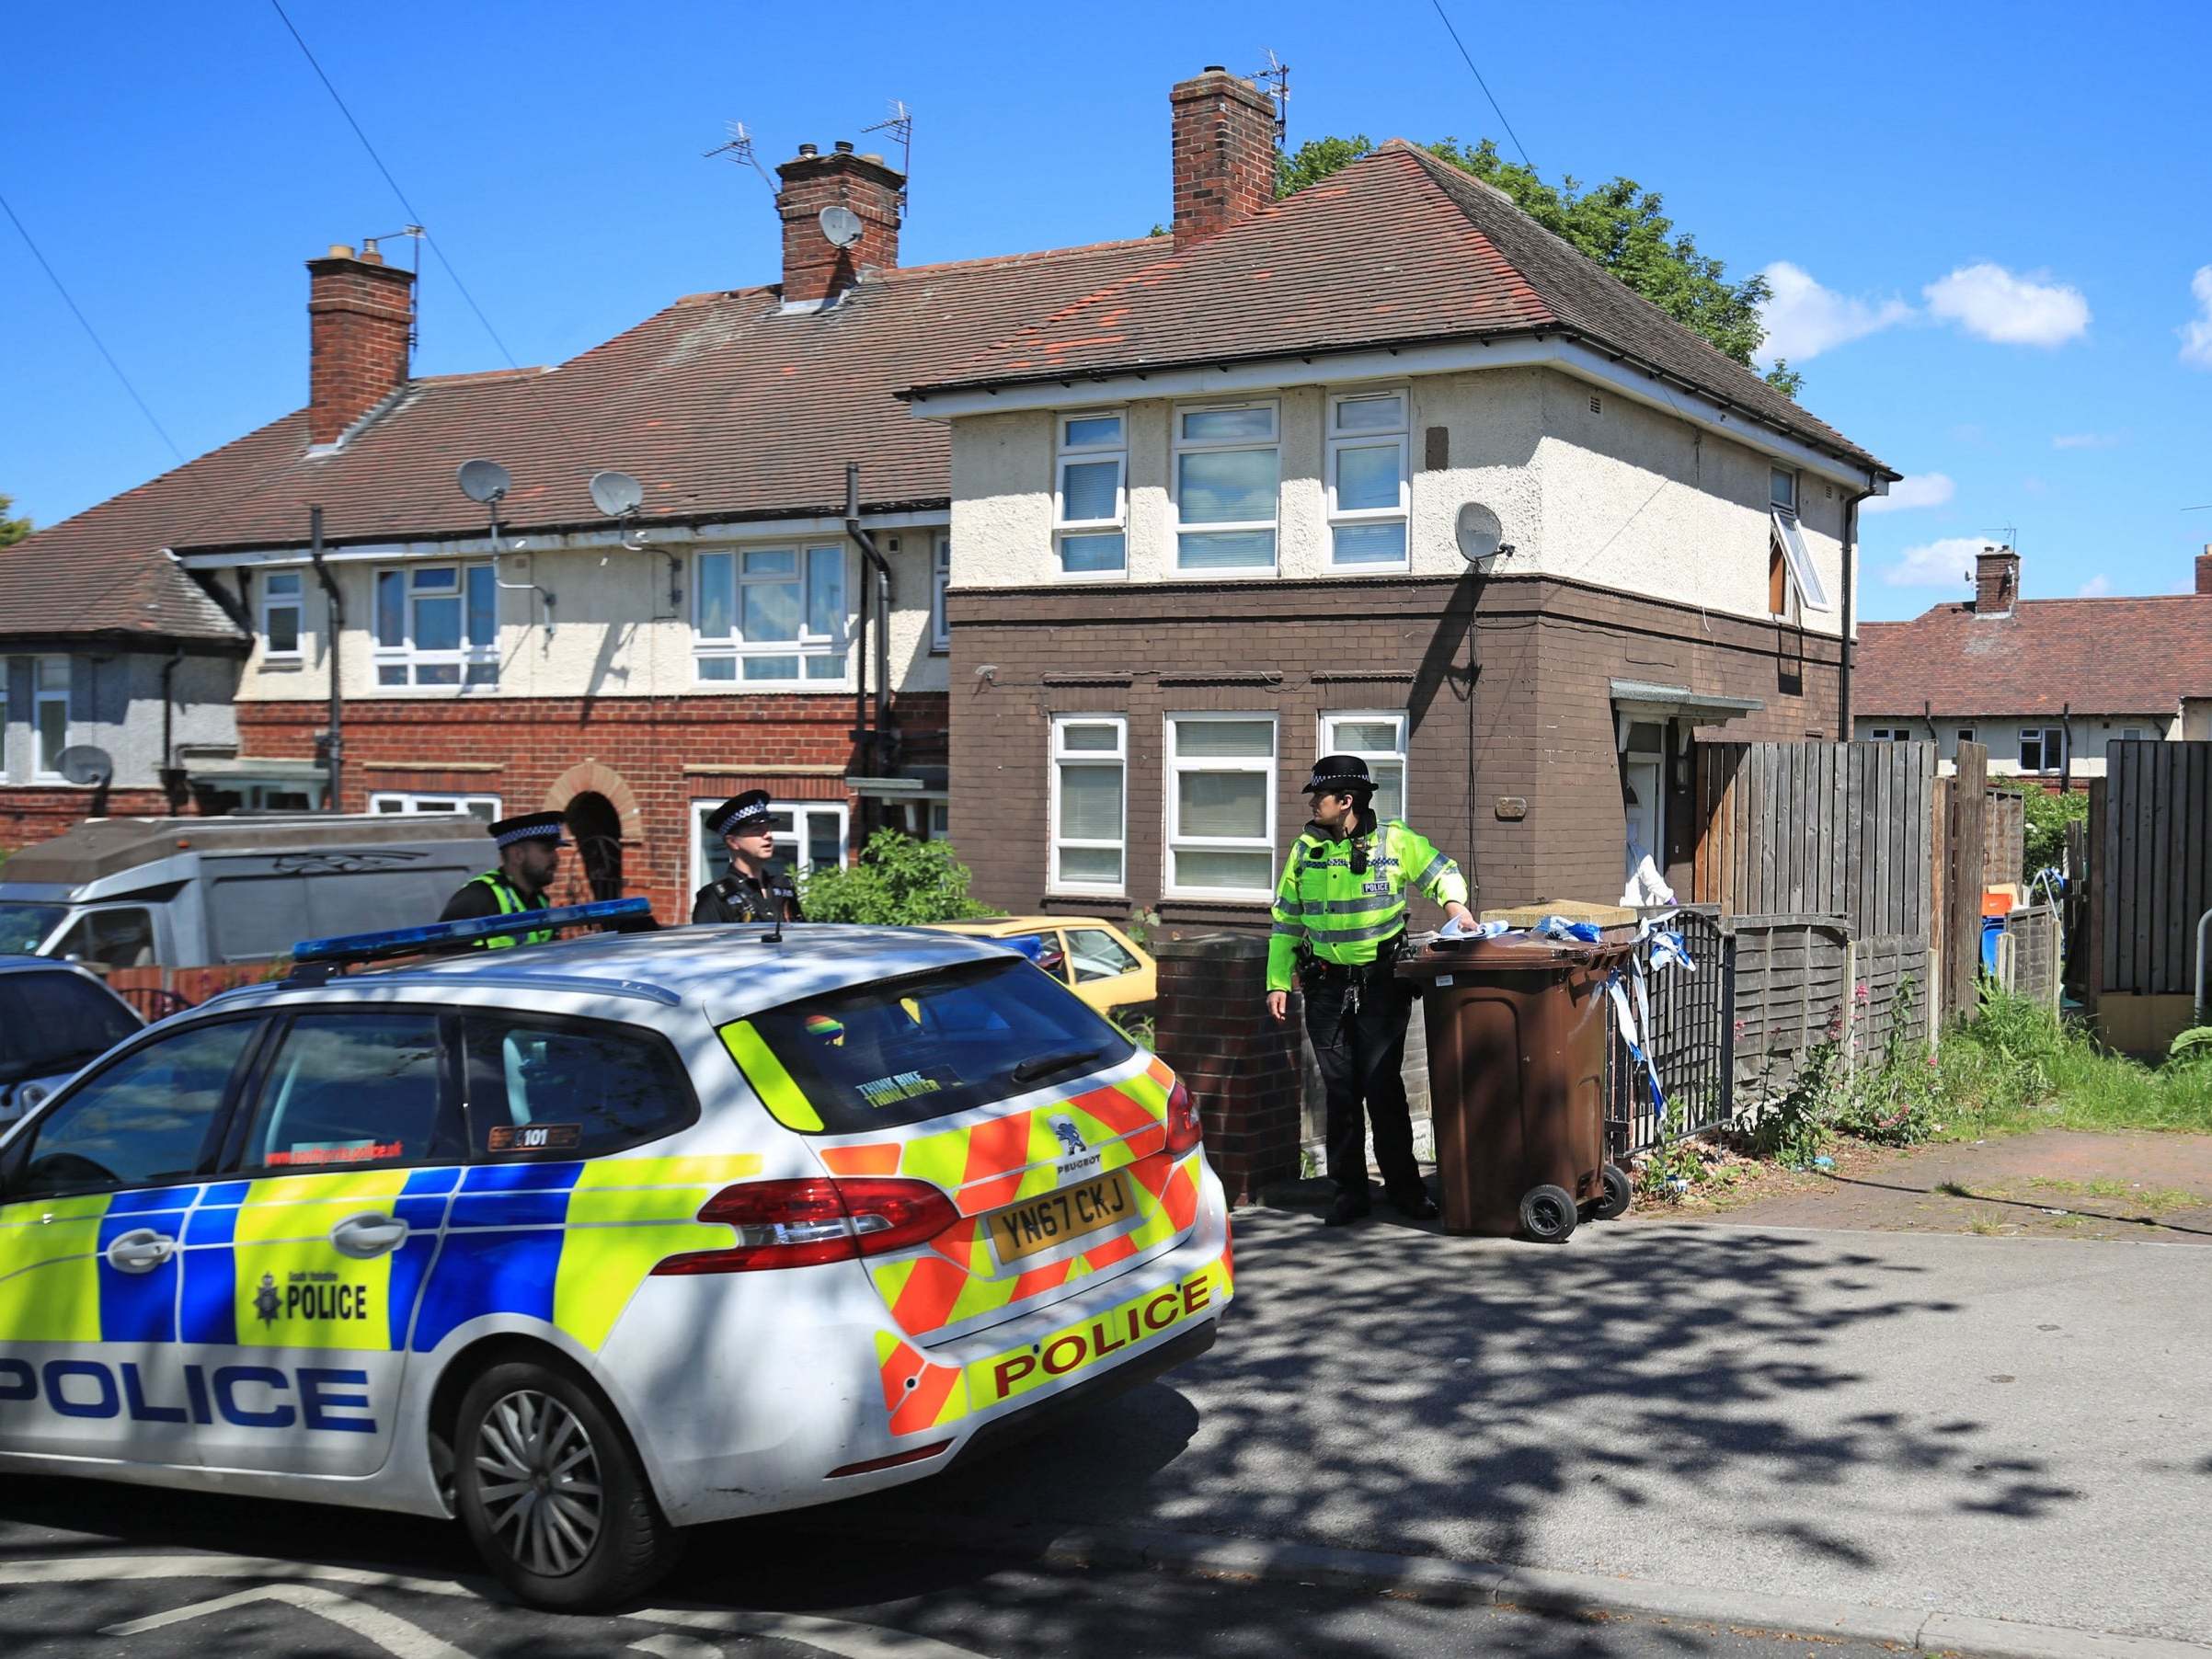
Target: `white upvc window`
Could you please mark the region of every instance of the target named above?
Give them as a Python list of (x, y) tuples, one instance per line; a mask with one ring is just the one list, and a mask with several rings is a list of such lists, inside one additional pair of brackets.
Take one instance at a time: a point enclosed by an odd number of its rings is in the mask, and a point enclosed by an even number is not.
[(34, 668), (34, 777), (44, 782), (63, 781), (59, 757), (70, 745), (71, 658), (65, 655), (36, 658)]
[(841, 545), (751, 548), (696, 555), (693, 587), (693, 650), (698, 680), (785, 685), (844, 681), (848, 676), (845, 549)]
[(1874, 741), (1904, 742), (1912, 740), (1912, 733), (1908, 727), (1875, 727), (1869, 729), (1868, 739)]
[(1342, 394), (1330, 397), (1327, 446), (1327, 507), (1332, 536), (1332, 563), (1339, 567), (1404, 568), (1408, 563), (1407, 520), (1409, 506), (1409, 395), (1401, 389)]
[[(841, 866), (844, 864), (848, 818), (845, 804), (826, 802), (771, 803), (770, 815), (774, 857), (784, 862), (795, 875), (804, 875), (819, 868)], [(726, 841), (707, 829), (707, 818), (723, 804), (722, 799), (693, 801), (691, 814), (693, 883), (694, 890), (730, 873), (731, 865)]]
[(1977, 728), (1970, 726), (1957, 727), (1954, 741), (1959, 744), (1969, 744), (1977, 741)]
[(1803, 536), (1798, 518), (1799, 477), (1794, 471), (1771, 467), (1770, 505), (1771, 540), (1770, 612), (1795, 621), (1800, 608), (1821, 612), (1830, 609), (1824, 587)]
[(931, 594), (931, 648), (937, 652), (948, 652), (950, 646), (949, 624), (946, 605), (951, 570), (951, 539), (948, 532), (938, 532), (934, 537), (932, 562)]
[(1126, 869), (1127, 719), (1119, 715), (1061, 715), (1052, 718), (1049, 812), (1051, 828), (1050, 891), (1118, 896), (1125, 889)]
[(374, 814), (407, 816), (463, 812), (489, 824), (502, 816), (501, 796), (402, 792), (374, 792), (370, 795), (370, 811)]
[(482, 687), (498, 683), (498, 590), (492, 564), (419, 565), (376, 571), (372, 656), (379, 687)]
[(304, 617), (304, 574), (296, 570), (270, 570), (264, 575), (259, 600), (259, 630), (264, 662), (297, 661), (301, 657)]
[(1185, 572), (1273, 570), (1276, 565), (1280, 471), (1279, 407), (1274, 400), (1175, 408), (1170, 490), (1176, 519), (1176, 569)]
[(1362, 711), (1323, 715), (1319, 753), (1355, 755), (1365, 761), (1376, 784), (1372, 807), (1380, 820), (1404, 818), (1407, 716), (1403, 711)]
[(2062, 730), (2056, 727), (2027, 727), (2022, 731), (2020, 751), (2020, 770), (2023, 772), (2051, 772), (2060, 770), (2064, 751)]
[(1275, 875), (1277, 717), (1266, 713), (1173, 714), (1167, 717), (1166, 831), (1168, 864), (1163, 889), (1171, 896), (1264, 900), (1272, 893)]
[(1124, 411), (1112, 410), (1055, 416), (1054, 545), (1060, 574), (1077, 579), (1119, 577), (1127, 570), (1127, 425)]

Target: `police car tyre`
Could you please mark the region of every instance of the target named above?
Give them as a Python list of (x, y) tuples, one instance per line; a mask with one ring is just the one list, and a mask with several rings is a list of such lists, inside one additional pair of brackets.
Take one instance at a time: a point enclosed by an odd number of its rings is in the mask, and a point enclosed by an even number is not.
[(663, 1577), (682, 1554), (682, 1537), (659, 1511), (636, 1453), (596, 1390), (561, 1367), (523, 1360), (495, 1364), (471, 1384), (460, 1405), (456, 1436), (456, 1493), (462, 1517), (477, 1550), (503, 1583), (530, 1605), (562, 1611), (595, 1610), (629, 1601)]
[(1579, 1215), (1574, 1196), (1564, 1187), (1547, 1183), (1530, 1189), (1520, 1201), (1519, 1217), (1525, 1235), (1535, 1241), (1552, 1243), (1564, 1241), (1574, 1231)]
[(1633, 1185), (1627, 1173), (1618, 1166), (1608, 1163), (1602, 1167), (1600, 1174), (1605, 1195), (1594, 1205), (1592, 1215), (1597, 1220), (1609, 1221), (1625, 1213), (1631, 1207), (1633, 1196)]

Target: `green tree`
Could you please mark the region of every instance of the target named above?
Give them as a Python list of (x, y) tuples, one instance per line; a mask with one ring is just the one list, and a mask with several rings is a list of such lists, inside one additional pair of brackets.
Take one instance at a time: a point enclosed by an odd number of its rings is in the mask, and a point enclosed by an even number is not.
[(2030, 877), (2047, 868), (2058, 868), (2064, 861), (2067, 825), (2076, 821), (2087, 821), (2090, 802), (2086, 790), (2073, 790), (2058, 795), (2033, 786), (2014, 791), (2023, 796), (2025, 820), (2025, 851), (2023, 869)]
[(992, 915), (997, 912), (968, 896), (971, 872), (955, 857), (948, 842), (918, 841), (892, 829), (873, 833), (853, 867), (819, 867), (802, 880), (801, 903), (808, 920), (881, 925), (913, 925)]
[(8, 516), (13, 505), (12, 497), (0, 492), (0, 548), (10, 546), (24, 540), (32, 533), (34, 527), (29, 518), (13, 518)]
[[(1679, 231), (1664, 211), (1663, 197), (1623, 177), (1587, 190), (1572, 176), (1549, 184), (1527, 165), (1505, 162), (1491, 139), (1468, 146), (1449, 136), (1425, 147), (1437, 157), (1496, 186), (1533, 219), (1739, 363), (1748, 366), (1765, 337), (1758, 311), (1771, 291), (1761, 274), (1730, 282), (1722, 261), (1701, 252), (1690, 233)], [(1363, 135), (1313, 138), (1278, 160), (1278, 197), (1307, 188), (1369, 153), (1370, 142)], [(1803, 374), (1779, 360), (1765, 378), (1786, 395), (1794, 396), (1803, 383)]]

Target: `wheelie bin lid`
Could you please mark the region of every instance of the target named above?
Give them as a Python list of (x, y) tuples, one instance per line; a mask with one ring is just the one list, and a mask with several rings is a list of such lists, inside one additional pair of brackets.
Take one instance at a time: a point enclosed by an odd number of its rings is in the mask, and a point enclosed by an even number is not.
[(1549, 975), (1609, 968), (1626, 963), (1634, 952), (1633, 941), (1590, 943), (1559, 940), (1519, 932), (1489, 937), (1442, 938), (1434, 934), (1411, 942), (1415, 947), (1398, 960), (1396, 971), (1400, 978), (1428, 979), (1461, 974), (1522, 973)]

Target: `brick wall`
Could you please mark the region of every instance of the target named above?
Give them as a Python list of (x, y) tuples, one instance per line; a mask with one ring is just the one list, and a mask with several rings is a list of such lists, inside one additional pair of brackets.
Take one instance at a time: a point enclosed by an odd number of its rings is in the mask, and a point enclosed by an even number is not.
[[(850, 696), (796, 697), (520, 699), (359, 702), (346, 705), (343, 810), (366, 811), (372, 793), (496, 795), (507, 813), (561, 808), (588, 790), (607, 796), (622, 823), (624, 891), (648, 897), (663, 921), (687, 920), (693, 893), (690, 813), (693, 800), (719, 800), (748, 787), (766, 788), (779, 800), (845, 802), (854, 848), (865, 833), (862, 806), (842, 784), (853, 753)], [(259, 759), (313, 756), (315, 734), (327, 725), (327, 705), (317, 702), (263, 702), (237, 705), (242, 751)], [(943, 763), (946, 704), (944, 693), (909, 693), (893, 699), (906, 764)], [(581, 864), (570, 855), (562, 875), (583, 898)]]
[(1300, 1166), (1300, 1081), (1294, 1025), (1277, 1026), (1265, 1010), (1266, 942), (1247, 934), (1214, 932), (1157, 940), (1152, 947), (1159, 967), (1154, 1049), (1188, 1088), (1200, 1113), (1209, 1161), (1227, 1188), (1232, 1204), (1255, 1201), (1267, 1183), (1297, 1176)]
[[(1728, 738), (1835, 735), (1838, 643), (1833, 639), (1551, 579), (1464, 576), (954, 592), (952, 684), (963, 688), (951, 736), (952, 839), (971, 851), (978, 896), (1013, 910), (1117, 911), (1156, 906), (1169, 924), (1255, 926), (1266, 921), (1265, 904), (1163, 899), (1164, 718), (1171, 713), (1251, 709), (1278, 716), (1277, 852), (1284, 852), (1304, 821), (1303, 784), (1324, 711), (1405, 710), (1409, 715), (1408, 818), (1479, 879), (1478, 903), (1502, 905), (1548, 898), (1614, 899), (1621, 890), (1623, 826), (1610, 680), (1616, 678), (1683, 685), (1702, 694), (1761, 698), (1764, 710), (1724, 728)], [(1109, 712), (1128, 715), (1127, 886), (1122, 898), (1056, 898), (1048, 891), (1047, 757), (1052, 715)], [(1690, 800), (1687, 787), (1670, 794), (1670, 868), (1688, 880)], [(1501, 816), (1504, 800), (1526, 801), (1525, 817)], [(1417, 928), (1441, 919), (1419, 904)]]
[(314, 444), (327, 444), (408, 379), (414, 274), (384, 264), (379, 255), (368, 251), (356, 259), (349, 249), (334, 248), (331, 257), (309, 261), (311, 335), (309, 440)]

